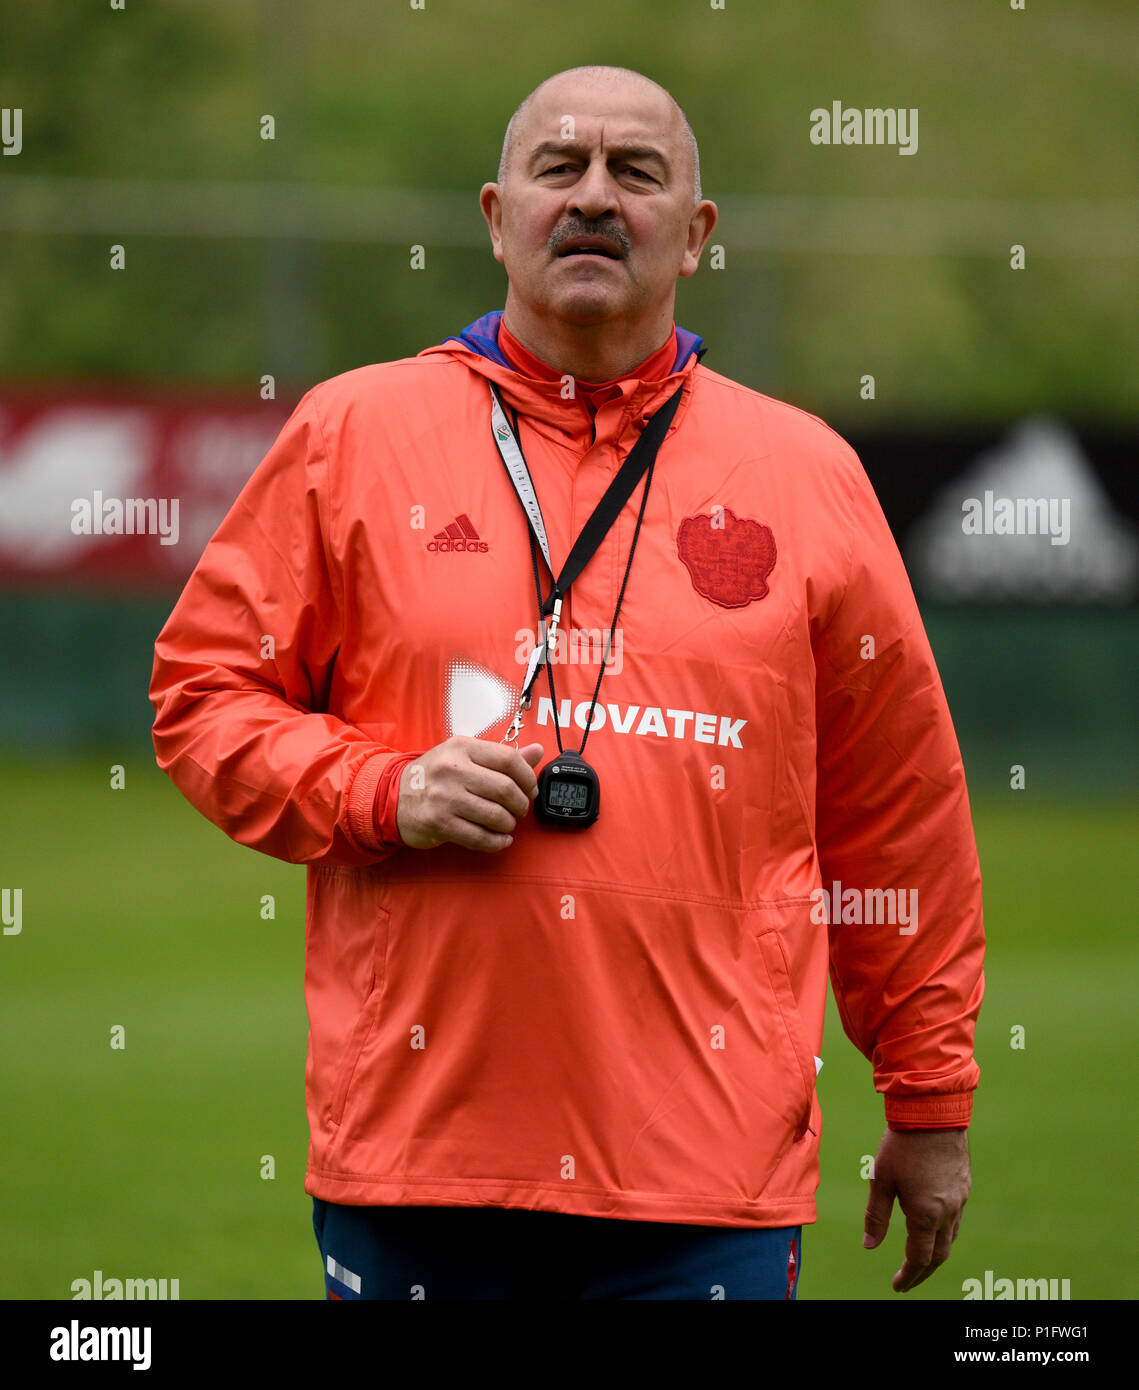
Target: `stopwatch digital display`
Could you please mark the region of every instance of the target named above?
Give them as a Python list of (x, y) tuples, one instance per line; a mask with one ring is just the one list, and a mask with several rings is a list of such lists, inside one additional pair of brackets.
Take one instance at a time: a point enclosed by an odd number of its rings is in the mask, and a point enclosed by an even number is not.
[(584, 828), (596, 822), (599, 813), (600, 791), (596, 772), (580, 755), (571, 751), (561, 753), (541, 770), (538, 777), (538, 794), (534, 804), (534, 813), (542, 823), (560, 828)]

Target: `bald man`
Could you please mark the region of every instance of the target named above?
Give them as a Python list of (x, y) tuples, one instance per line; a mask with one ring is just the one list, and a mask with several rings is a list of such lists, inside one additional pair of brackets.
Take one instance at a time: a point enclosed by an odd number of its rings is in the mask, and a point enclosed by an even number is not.
[(417, 357), (350, 371), (309, 391), (210, 544), (157, 642), (152, 687), (157, 759), (195, 806), (239, 842), (306, 867), (308, 1191), (329, 1299), (794, 1299), (818, 1180), (818, 1076), (828, 970), (847, 1033), (872, 1063), (888, 1121), (870, 1184), (864, 1244), (881, 1243), (897, 1196), (909, 1235), (894, 1290), (914, 1288), (947, 1258), (970, 1186), (967, 1128), (977, 1075), (972, 1036), (983, 988), (980, 880), (959, 753), (932, 657), (895, 544), (856, 456), (821, 422), (702, 367), (702, 340), (673, 322), (677, 279), (694, 274), (718, 216), (701, 192), (698, 147), (683, 111), (660, 85), (627, 69), (589, 66), (554, 75), (529, 94), (508, 124), (497, 178), (479, 193), (494, 256), (508, 272), (506, 305)]

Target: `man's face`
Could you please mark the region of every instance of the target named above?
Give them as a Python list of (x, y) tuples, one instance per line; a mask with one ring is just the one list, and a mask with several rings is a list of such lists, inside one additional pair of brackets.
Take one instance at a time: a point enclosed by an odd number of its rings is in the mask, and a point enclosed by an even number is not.
[(539, 92), (519, 123), (504, 185), (485, 184), (479, 199), (490, 228), (494, 254), (507, 270), (512, 293), (530, 309), (578, 326), (636, 317), (672, 304), (677, 277), (691, 275), (716, 217), (712, 203), (694, 204), (692, 158), (684, 142), (682, 119), (664, 95), (646, 83), (627, 78), (600, 83), (555, 79)]

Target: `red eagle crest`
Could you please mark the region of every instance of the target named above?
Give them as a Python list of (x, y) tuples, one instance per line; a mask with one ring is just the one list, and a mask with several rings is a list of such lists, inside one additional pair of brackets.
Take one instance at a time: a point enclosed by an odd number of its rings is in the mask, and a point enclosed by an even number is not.
[(740, 607), (768, 596), (767, 579), (774, 567), (777, 554), (774, 536), (769, 527), (755, 520), (737, 517), (729, 507), (712, 513), (684, 517), (677, 535), (678, 554), (688, 570), (694, 587), (702, 596), (724, 607)]

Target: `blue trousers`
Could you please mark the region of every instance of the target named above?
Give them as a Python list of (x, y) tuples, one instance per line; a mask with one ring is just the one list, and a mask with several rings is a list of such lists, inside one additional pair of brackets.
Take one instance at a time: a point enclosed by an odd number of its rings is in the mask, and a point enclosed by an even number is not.
[(794, 1300), (801, 1266), (801, 1227), (745, 1228), (637, 1221), (487, 1206), (355, 1206), (329, 1203), (314, 1197), (313, 1226), (324, 1266), (326, 1299), (443, 1300), (495, 1299), (537, 1301), (592, 1299), (703, 1300)]

